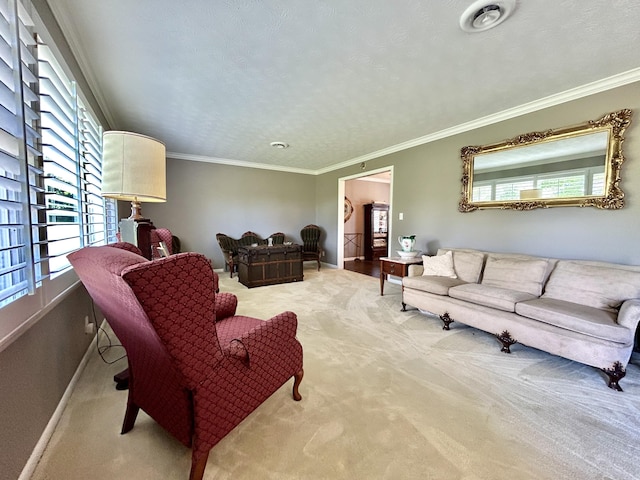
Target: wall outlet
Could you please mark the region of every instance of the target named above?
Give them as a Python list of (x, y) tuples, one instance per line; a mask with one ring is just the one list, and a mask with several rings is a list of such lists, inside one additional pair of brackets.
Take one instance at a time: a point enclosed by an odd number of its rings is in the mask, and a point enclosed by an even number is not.
[(85, 315), (85, 322), (84, 326), (85, 334), (90, 335), (92, 335), (96, 333), (95, 323), (89, 321), (89, 317)]

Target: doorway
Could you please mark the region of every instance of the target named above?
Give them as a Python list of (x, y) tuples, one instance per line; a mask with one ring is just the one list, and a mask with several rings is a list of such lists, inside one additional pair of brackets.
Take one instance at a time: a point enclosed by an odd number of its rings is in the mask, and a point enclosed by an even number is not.
[[(339, 179), (338, 192), (339, 196), (340, 212), (338, 216), (338, 245), (343, 247), (338, 249), (338, 267), (377, 277), (380, 273), (378, 260), (365, 260), (364, 231), (364, 205), (372, 203), (389, 205), (388, 224), (388, 233), (391, 232), (392, 209), (391, 205), (393, 182), (393, 165)], [(389, 242), (387, 242), (387, 256), (389, 249)]]

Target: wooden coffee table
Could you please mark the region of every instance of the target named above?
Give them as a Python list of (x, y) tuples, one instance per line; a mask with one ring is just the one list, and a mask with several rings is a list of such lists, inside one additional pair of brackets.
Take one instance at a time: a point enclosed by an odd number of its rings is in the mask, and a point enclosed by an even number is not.
[(420, 254), (415, 257), (410, 258), (394, 257), (380, 257), (380, 295), (383, 296), (384, 286), (384, 281), (387, 275), (391, 275), (400, 277), (404, 277), (408, 275), (408, 269), (409, 265), (422, 263), (422, 258)]

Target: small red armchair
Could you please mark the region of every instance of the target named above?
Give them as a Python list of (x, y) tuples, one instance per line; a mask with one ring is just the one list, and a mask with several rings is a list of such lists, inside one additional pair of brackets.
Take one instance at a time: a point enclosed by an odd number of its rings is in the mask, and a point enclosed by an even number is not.
[(128, 398), (122, 433), (126, 433), (133, 428), (138, 411), (142, 409), (180, 442), (192, 448), (191, 480), (200, 480), (204, 473), (210, 449), (263, 402), (290, 379), (294, 377), (293, 398), (300, 401), (299, 386), (303, 376), (303, 348), (296, 338), (297, 318), (293, 312), (285, 312), (265, 321), (235, 314), (238, 299), (231, 293), (215, 293), (218, 279), (207, 258), (197, 253), (183, 253), (151, 261), (146, 260), (127, 244), (109, 246), (87, 247), (70, 254), (68, 258), (95, 303), (99, 307), (125, 349), (128, 357), (130, 377)]

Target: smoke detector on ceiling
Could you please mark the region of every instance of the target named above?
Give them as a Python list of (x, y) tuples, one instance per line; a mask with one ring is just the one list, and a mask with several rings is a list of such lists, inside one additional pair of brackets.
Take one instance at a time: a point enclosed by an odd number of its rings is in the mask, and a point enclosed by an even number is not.
[(479, 32), (487, 30), (500, 24), (510, 16), (515, 8), (516, 0), (478, 0), (473, 3), (465, 10), (460, 19), (460, 27), (467, 32)]
[(280, 149), (284, 149), (289, 147), (289, 145), (287, 143), (278, 141), (275, 141), (270, 143), (270, 146)]

